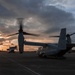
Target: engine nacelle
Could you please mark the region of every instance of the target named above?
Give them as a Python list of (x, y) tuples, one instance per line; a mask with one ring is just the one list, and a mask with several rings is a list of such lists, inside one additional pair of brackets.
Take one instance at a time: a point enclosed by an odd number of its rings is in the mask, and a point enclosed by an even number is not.
[(18, 41), (19, 51), (21, 53), (23, 53), (24, 49), (24, 38), (23, 33), (19, 33), (18, 37)]

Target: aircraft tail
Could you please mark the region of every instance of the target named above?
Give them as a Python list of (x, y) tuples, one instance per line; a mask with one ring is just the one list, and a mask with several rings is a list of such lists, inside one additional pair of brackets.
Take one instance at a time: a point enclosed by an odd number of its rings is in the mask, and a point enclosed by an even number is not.
[(59, 39), (58, 44), (58, 50), (60, 51), (61, 50), (65, 50), (66, 48), (66, 28), (62, 28), (61, 30)]

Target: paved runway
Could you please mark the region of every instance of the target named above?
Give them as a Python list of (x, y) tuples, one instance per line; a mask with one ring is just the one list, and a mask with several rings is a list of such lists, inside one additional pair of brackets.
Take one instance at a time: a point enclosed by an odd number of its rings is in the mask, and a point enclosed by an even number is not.
[(10, 53), (4, 52), (0, 52), (0, 75), (75, 75), (75, 53), (68, 54), (64, 55), (66, 56), (66, 59), (57, 59), (43, 58), (39, 58), (36, 54), (35, 52), (31, 52), (30, 54), (30, 52), (26, 52), (22, 54), (16, 53)]

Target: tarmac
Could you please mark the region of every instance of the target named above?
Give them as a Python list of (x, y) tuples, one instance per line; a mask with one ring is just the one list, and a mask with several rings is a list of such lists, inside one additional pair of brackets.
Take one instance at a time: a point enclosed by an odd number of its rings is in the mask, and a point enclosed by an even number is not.
[(66, 59), (57, 59), (43, 58), (39, 58), (37, 54), (35, 53), (37, 52), (24, 52), (23, 54), (17, 53), (19, 52), (14, 53), (0, 52), (0, 75), (75, 75), (75, 53), (70, 53), (70, 54), (68, 53), (65, 55)]

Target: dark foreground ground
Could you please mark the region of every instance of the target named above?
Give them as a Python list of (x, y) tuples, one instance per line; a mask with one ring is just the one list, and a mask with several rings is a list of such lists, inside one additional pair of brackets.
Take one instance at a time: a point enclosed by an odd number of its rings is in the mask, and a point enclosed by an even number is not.
[(10, 53), (4, 52), (0, 52), (0, 75), (75, 75), (75, 53), (68, 54), (64, 55), (66, 56), (66, 59), (57, 59), (43, 58), (39, 58), (36, 54), (35, 52), (31, 52), (30, 54), (30, 52), (26, 52), (22, 54), (16, 53)]

